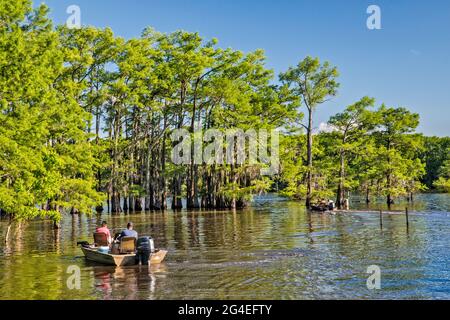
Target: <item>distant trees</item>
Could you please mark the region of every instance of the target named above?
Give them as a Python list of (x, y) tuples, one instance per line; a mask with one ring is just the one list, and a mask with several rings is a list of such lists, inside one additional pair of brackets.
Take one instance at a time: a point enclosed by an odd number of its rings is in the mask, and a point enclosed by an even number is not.
[(265, 57), (261, 50), (246, 54), (241, 52), (217, 47), (217, 40), (205, 41), (196, 33), (180, 31), (169, 34), (161, 34), (149, 28), (144, 31), (141, 38), (128, 40), (113, 37), (110, 30), (95, 30), (91, 28), (73, 29), (59, 28), (67, 60), (65, 64), (65, 76), (74, 81), (80, 89), (76, 97), (79, 104), (93, 116), (86, 123), (86, 134), (95, 133), (95, 145), (97, 152), (97, 190), (107, 194), (107, 206), (111, 212), (150, 210), (166, 210), (168, 197), (172, 199), (171, 208), (176, 210), (183, 208), (182, 198), (186, 198), (186, 207), (190, 209), (205, 208), (234, 208), (246, 206), (252, 193), (271, 187), (260, 175), (260, 166), (247, 162), (228, 165), (218, 164), (198, 164), (194, 158), (194, 144), (191, 145), (189, 164), (175, 165), (169, 161), (171, 150), (178, 142), (170, 139), (172, 131), (185, 128), (193, 138), (197, 131), (212, 128), (222, 131), (230, 128), (271, 130), (281, 126), (296, 114), (289, 91), (270, 84), (274, 73), (264, 67)]
[(394, 197), (404, 194), (409, 194), (421, 189), (417, 183), (424, 173), (424, 166), (418, 157), (418, 153), (422, 146), (422, 138), (412, 134), (419, 124), (419, 115), (412, 113), (404, 108), (389, 108), (384, 105), (377, 111), (378, 121), (374, 135), (377, 151), (379, 181), (383, 181), (380, 185), (380, 190), (382, 194), (386, 196), (386, 202), (391, 205), (394, 201)]
[(450, 148), (449, 148), (447, 149), (446, 150), (447, 154), (447, 158), (446, 159), (443, 163), (439, 171), (439, 177), (437, 181), (435, 181), (434, 186), (440, 190), (444, 192), (450, 193)]
[[(378, 110), (369, 110), (374, 104), (374, 99), (365, 97), (346, 108), (343, 112), (331, 117), (328, 123), (331, 132), (319, 132), (316, 136), (315, 169), (316, 175), (314, 180), (312, 194), (314, 200), (330, 196), (330, 191), (335, 192), (338, 207), (342, 207), (347, 191), (354, 191), (361, 192), (366, 195), (366, 201), (370, 202), (371, 196), (385, 196), (387, 204), (393, 204), (395, 197), (406, 196), (411, 199), (413, 193), (424, 190), (425, 186), (420, 182), (425, 173), (425, 166), (420, 157), (424, 149), (423, 137), (413, 133), (419, 122), (419, 116), (403, 108), (389, 108), (383, 105)], [(304, 163), (295, 165), (298, 158), (305, 157), (307, 152), (304, 148), (302, 142), (305, 138), (300, 132), (295, 135), (287, 134), (282, 145), (282, 185), (286, 186), (283, 194), (300, 198), (306, 198), (305, 183), (301, 183), (301, 173), (308, 172)], [(296, 185), (291, 181), (297, 181)]]
[(329, 61), (321, 64), (318, 58), (313, 58), (308, 56), (295, 67), (291, 67), (288, 71), (280, 75), (280, 81), (292, 90), (293, 94), (299, 97), (299, 101), (303, 104), (307, 112), (307, 124), (302, 126), (306, 129), (307, 141), (306, 165), (307, 169), (306, 174), (306, 206), (309, 207), (312, 199), (313, 167), (313, 114), (318, 105), (322, 104), (332, 97), (336, 95), (339, 84), (336, 80), (338, 76), (337, 68), (330, 66)]
[(357, 154), (366, 152), (364, 145), (367, 140), (367, 133), (376, 126), (372, 112), (367, 109), (375, 104), (374, 98), (364, 97), (359, 101), (352, 105), (347, 107), (343, 112), (331, 117), (328, 123), (334, 130), (334, 142), (333, 146), (338, 149), (339, 161), (338, 186), (337, 191), (336, 203), (340, 209), (344, 204), (345, 192), (349, 187), (346, 183), (346, 179), (348, 168), (348, 161), (347, 157), (349, 153)]
[(425, 170), (426, 172), (421, 181), (428, 189), (433, 189), (435, 186), (435, 182), (442, 176), (443, 170), (445, 163), (450, 157), (450, 137), (423, 137), (424, 148), (420, 154), (420, 159), (426, 166)]

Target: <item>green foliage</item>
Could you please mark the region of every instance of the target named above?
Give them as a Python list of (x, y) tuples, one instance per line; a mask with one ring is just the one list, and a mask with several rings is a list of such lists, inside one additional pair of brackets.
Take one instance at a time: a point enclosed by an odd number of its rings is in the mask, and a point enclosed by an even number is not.
[(280, 194), (284, 196), (296, 199), (304, 199), (306, 195), (306, 187), (305, 183), (307, 168), (305, 165), (306, 149), (306, 136), (294, 131), (292, 132), (288, 132), (281, 136), (280, 143), (281, 173), (281, 183), (282, 187)]
[(419, 123), (419, 115), (410, 112), (404, 108), (388, 108), (382, 104), (376, 115), (378, 119), (377, 127), (374, 133), (375, 142), (378, 147), (378, 171), (380, 180), (385, 178), (384, 182), (380, 185), (381, 193), (385, 195), (389, 198), (416, 191), (422, 187), (416, 183), (424, 173), (424, 166), (418, 158), (418, 153), (423, 149), (422, 139), (417, 139), (417, 136), (411, 135), (417, 127)]
[(446, 160), (443, 164), (439, 171), (439, 177), (437, 181), (434, 184), (435, 187), (444, 192), (450, 193), (450, 148), (448, 148), (447, 150), (446, 148), (447, 158)]
[[(307, 172), (306, 173), (306, 206), (310, 206), (315, 193), (322, 187), (313, 188), (314, 169), (313, 164), (314, 155), (313, 134), (313, 113), (317, 106), (324, 103), (330, 98), (336, 95), (339, 84), (336, 80), (339, 74), (336, 67), (332, 67), (328, 62), (320, 63), (319, 59), (308, 56), (295, 67), (290, 67), (287, 72), (280, 74), (280, 80), (286, 89), (290, 91), (293, 97), (295, 97), (298, 104), (302, 103), (307, 110), (307, 123), (302, 125), (306, 130), (307, 139), (306, 142), (307, 146), (306, 161)], [(316, 186), (324, 179), (317, 180), (320, 177), (316, 175)]]
[[(418, 115), (411, 113), (403, 108), (388, 108), (383, 105), (377, 110), (373, 111), (369, 109), (374, 103), (373, 99), (366, 97), (346, 108), (343, 112), (331, 117), (328, 123), (332, 132), (322, 132), (315, 136), (316, 143), (313, 150), (314, 157), (312, 199), (330, 198), (334, 192), (338, 195), (338, 202), (345, 198), (348, 191), (358, 191), (366, 193), (368, 197), (372, 195), (382, 195), (387, 197), (392, 201), (397, 197), (424, 190), (425, 186), (420, 182), (425, 172), (425, 166), (420, 157), (425, 149), (422, 136), (413, 133), (418, 124)], [(306, 179), (307, 169), (305, 165), (306, 152), (305, 143), (306, 136), (298, 132), (293, 134), (289, 133), (283, 137), (281, 145), (282, 172), (281, 183), (283, 187), (282, 194), (293, 198), (302, 199), (306, 198)]]
[(423, 137), (424, 150), (420, 154), (420, 158), (422, 162), (426, 164), (426, 172), (421, 182), (426, 185), (429, 190), (436, 186), (434, 184), (441, 176), (442, 172), (442, 168), (445, 164), (445, 161), (449, 158), (450, 142), (450, 137)]
[(85, 113), (71, 96), (63, 93), (65, 88), (70, 88), (72, 83), (68, 81), (55, 82), (64, 72), (64, 56), (61, 50), (57, 32), (51, 30), (51, 23), (47, 18), (48, 9), (43, 5), (32, 11), (29, 1), (2, 1), (0, 8), (0, 15), (3, 23), (0, 27), (0, 62), (3, 71), (0, 77), (1, 98), (0, 115), (0, 198), (0, 209), (11, 214), (18, 220), (31, 219), (37, 217), (48, 217), (59, 222), (61, 213), (67, 210), (79, 210), (90, 214), (92, 205), (101, 201), (102, 197), (91, 190), (94, 183), (92, 168), (95, 164), (90, 144), (87, 142), (89, 137), (84, 131), (84, 121), (89, 118), (89, 114)]
[(336, 67), (331, 67), (329, 62), (320, 63), (319, 59), (308, 56), (298, 64), (295, 68), (290, 67), (287, 72), (281, 74), (279, 79), (290, 87), (296, 96), (301, 97), (302, 101), (308, 109), (313, 109), (318, 105), (326, 102), (328, 98), (336, 95), (339, 84), (336, 79), (339, 75)]
[[(20, 220), (46, 216), (58, 222), (63, 213), (70, 211), (90, 214), (95, 206), (103, 205), (107, 193), (113, 211), (120, 211), (122, 203), (138, 207), (143, 197), (147, 209), (164, 208), (168, 195), (178, 200), (185, 197), (190, 201), (200, 198), (204, 207), (224, 208), (245, 206), (255, 194), (270, 190), (275, 181), (281, 194), (291, 198), (317, 200), (338, 194), (338, 198), (348, 191), (363, 191), (368, 195), (382, 195), (392, 198), (434, 187), (449, 191), (449, 138), (426, 138), (414, 133), (420, 118), (404, 108), (389, 108), (383, 105), (377, 110), (371, 110), (375, 100), (366, 96), (329, 119), (330, 132), (314, 133), (313, 113), (316, 108), (336, 95), (339, 87), (337, 68), (316, 58), (308, 57), (279, 76), (280, 85), (274, 84), (274, 72), (266, 68), (266, 59), (262, 49), (247, 53), (220, 48), (216, 39), (205, 40), (197, 33), (177, 31), (165, 35), (147, 27), (140, 37), (127, 40), (114, 36), (112, 30), (89, 27), (70, 29), (64, 26), (53, 27), (44, 4), (33, 10), (29, 0), (5, 0), (0, 2), (0, 158), (0, 209)], [(277, 130), (281, 131), (280, 150), (281, 174), (271, 179), (261, 176), (260, 170), (264, 165), (246, 162), (238, 165), (202, 164), (175, 165), (170, 162), (170, 152), (174, 142), (168, 138), (174, 129), (185, 129), (193, 135), (196, 127), (204, 129), (214, 128), (224, 133), (229, 128)]]

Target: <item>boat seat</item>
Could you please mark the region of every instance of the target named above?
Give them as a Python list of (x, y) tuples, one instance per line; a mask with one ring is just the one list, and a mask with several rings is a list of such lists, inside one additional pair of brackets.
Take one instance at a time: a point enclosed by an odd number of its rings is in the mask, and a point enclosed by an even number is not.
[(107, 235), (104, 233), (93, 233), (94, 241), (95, 246), (109, 246), (108, 241)]
[(120, 254), (126, 254), (135, 253), (136, 251), (136, 240), (138, 240), (134, 237), (124, 237), (120, 239), (120, 243), (119, 250)]

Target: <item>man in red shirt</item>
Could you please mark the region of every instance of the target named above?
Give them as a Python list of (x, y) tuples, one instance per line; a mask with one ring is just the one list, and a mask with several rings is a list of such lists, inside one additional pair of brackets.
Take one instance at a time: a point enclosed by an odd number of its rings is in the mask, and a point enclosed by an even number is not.
[(105, 221), (103, 221), (102, 224), (102, 226), (97, 228), (95, 232), (98, 233), (102, 233), (106, 234), (108, 241), (109, 244), (111, 244), (112, 240), (111, 236), (110, 231), (107, 226), (107, 222)]

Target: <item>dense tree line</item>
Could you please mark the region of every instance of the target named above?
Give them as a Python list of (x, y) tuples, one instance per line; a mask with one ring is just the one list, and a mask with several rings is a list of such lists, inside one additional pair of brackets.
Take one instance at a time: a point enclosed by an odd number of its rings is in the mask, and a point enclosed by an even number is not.
[[(385, 196), (387, 204), (391, 204), (400, 196), (407, 196), (411, 200), (414, 193), (425, 190), (426, 186), (420, 181), (425, 173), (425, 165), (421, 159), (421, 153), (425, 150), (424, 137), (413, 132), (419, 123), (419, 116), (403, 108), (391, 108), (384, 105), (373, 111), (374, 99), (365, 97), (358, 102), (347, 107), (343, 112), (331, 117), (328, 123), (331, 132), (322, 132), (316, 136), (317, 144), (317, 151), (316, 162), (313, 172), (313, 179), (315, 198), (330, 198), (336, 195), (337, 205), (341, 207), (348, 191), (354, 191), (365, 194), (367, 203), (375, 196)], [(297, 153), (292, 157), (292, 144), (290, 140), (286, 146), (285, 159), (288, 171), (285, 181), (287, 187), (284, 191), (287, 195), (299, 198), (305, 197), (304, 185), (302, 181), (305, 172), (304, 161), (298, 161)]]
[[(374, 107), (375, 100), (366, 96), (329, 120), (330, 132), (316, 132), (313, 116), (315, 109), (337, 94), (339, 86), (337, 68), (309, 56), (277, 78), (266, 66), (262, 50), (248, 53), (219, 47), (216, 39), (206, 41), (197, 34), (181, 31), (164, 34), (147, 27), (139, 38), (128, 40), (115, 36), (110, 29), (53, 27), (45, 4), (33, 10), (28, 0), (16, 1), (0, 1), (0, 211), (20, 220), (41, 216), (59, 220), (62, 212), (89, 213), (94, 208), (111, 212), (153, 210), (182, 209), (184, 198), (188, 209), (206, 208), (217, 209), (245, 207), (254, 193), (266, 191), (276, 186), (287, 196), (305, 200), (307, 206), (319, 198), (335, 196), (340, 206), (349, 191), (363, 192), (369, 201), (372, 196), (384, 195), (389, 204), (399, 197), (430, 188), (449, 189), (449, 138), (427, 138), (415, 133), (420, 117), (404, 108)], [(193, 138), (199, 128), (203, 131), (213, 128), (222, 131), (234, 128), (245, 130), (277, 130), (281, 133), (280, 173), (268, 178), (260, 174), (265, 164), (248, 162), (227, 164), (196, 162), (193, 143), (188, 164), (176, 165), (171, 160), (171, 152), (178, 141), (171, 136), (175, 129), (185, 129)], [(237, 157), (237, 150), (233, 150), (232, 157)], [(227, 142), (219, 142), (224, 149)]]
[(77, 102), (75, 96), (77, 89), (71, 81), (63, 78), (65, 58), (58, 35), (47, 18), (48, 10), (44, 5), (32, 11), (28, 1), (0, 1), (0, 197), (0, 208), (3, 213), (8, 213), (18, 219), (27, 219), (42, 216), (48, 216), (58, 222), (61, 210), (74, 208), (84, 212), (90, 212), (92, 206), (102, 200), (101, 195), (95, 192), (94, 168), (97, 164), (94, 147), (90, 142), (84, 129), (86, 120), (90, 117)]

